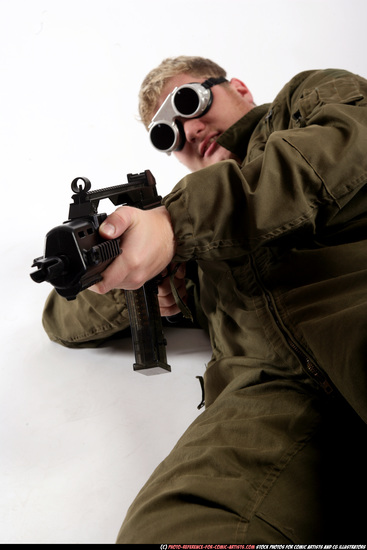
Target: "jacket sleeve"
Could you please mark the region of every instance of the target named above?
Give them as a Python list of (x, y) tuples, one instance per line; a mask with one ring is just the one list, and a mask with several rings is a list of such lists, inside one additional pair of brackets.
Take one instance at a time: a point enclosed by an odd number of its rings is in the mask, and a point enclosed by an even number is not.
[(94, 347), (121, 331), (128, 329), (129, 325), (128, 313), (123, 290), (113, 290), (103, 296), (88, 290), (84, 291), (77, 296), (75, 300), (69, 301), (57, 294), (56, 290), (52, 290), (45, 304), (42, 321), (45, 331), (51, 340), (68, 347)]
[[(354, 199), (367, 182), (367, 80), (348, 74), (334, 79), (325, 73), (307, 83), (302, 92), (296, 95), (289, 108), (290, 122), (285, 129), (270, 131), (262, 148), (251, 149), (241, 167), (235, 161), (224, 161), (185, 177), (164, 200), (173, 222), (177, 243), (177, 260), (197, 259), (210, 260), (234, 258), (301, 228), (315, 232), (347, 218), (341, 214), (347, 208), (348, 219), (367, 211), (366, 198)], [(275, 114), (278, 107), (276, 99), (273, 105)]]
[[(104, 295), (100, 295), (88, 290), (84, 291), (77, 295), (76, 300), (68, 301), (62, 297), (53, 289), (49, 295), (45, 304), (42, 320), (45, 331), (51, 340), (64, 346), (73, 348), (82, 347), (96, 347), (120, 332), (130, 338), (130, 326), (124, 291), (116, 289)], [(196, 264), (189, 264), (187, 268), (186, 284), (188, 295), (188, 306), (194, 317), (194, 323), (183, 320), (174, 322), (176, 327), (194, 327), (207, 328), (206, 319), (201, 309), (200, 302), (197, 269)], [(169, 322), (167, 326), (173, 326)]]

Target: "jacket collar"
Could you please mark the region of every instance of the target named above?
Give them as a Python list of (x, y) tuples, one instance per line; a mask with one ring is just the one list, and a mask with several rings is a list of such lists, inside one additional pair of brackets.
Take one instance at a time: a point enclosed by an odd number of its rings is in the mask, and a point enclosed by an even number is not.
[(248, 112), (245, 116), (240, 119), (218, 138), (217, 143), (227, 149), (243, 160), (247, 153), (248, 144), (254, 130), (262, 118), (265, 116), (269, 109), (270, 104), (266, 104), (255, 107)]

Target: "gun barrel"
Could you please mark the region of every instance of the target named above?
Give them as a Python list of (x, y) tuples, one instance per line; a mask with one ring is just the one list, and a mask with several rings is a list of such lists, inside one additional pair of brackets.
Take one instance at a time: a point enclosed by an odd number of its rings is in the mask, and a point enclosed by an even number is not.
[(65, 269), (65, 259), (60, 257), (53, 256), (48, 258), (42, 257), (36, 258), (33, 263), (31, 267), (38, 267), (37, 271), (30, 274), (32, 280), (38, 283), (45, 282), (51, 282), (62, 274)]

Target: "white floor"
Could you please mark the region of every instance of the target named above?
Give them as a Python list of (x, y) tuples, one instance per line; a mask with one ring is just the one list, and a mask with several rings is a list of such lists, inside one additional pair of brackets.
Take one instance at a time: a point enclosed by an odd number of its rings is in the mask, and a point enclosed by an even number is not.
[(30, 264), (34, 257), (41, 254), (39, 236), (32, 238), (26, 235), (3, 247), (1, 275), (2, 301), (1, 329), (0, 444), (0, 543), (113, 543), (129, 505), (152, 471), (169, 452), (179, 437), (198, 414), (197, 406), (201, 399), (200, 383), (195, 377), (203, 374), (210, 355), (209, 343), (204, 333), (198, 330), (166, 329), (168, 359), (172, 367), (172, 373), (149, 377), (133, 372), (133, 356), (130, 339), (99, 349), (70, 350), (50, 342), (41, 327), (41, 314), (44, 300), (51, 287), (47, 284), (37, 285), (29, 278)]

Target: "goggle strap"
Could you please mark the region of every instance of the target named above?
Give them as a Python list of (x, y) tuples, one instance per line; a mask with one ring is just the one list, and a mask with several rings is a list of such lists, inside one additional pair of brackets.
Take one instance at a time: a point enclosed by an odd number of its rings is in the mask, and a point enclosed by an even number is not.
[(223, 83), (229, 81), (224, 77), (219, 77), (217, 78), (213, 77), (208, 79), (201, 84), (204, 88), (209, 89), (215, 85)]

